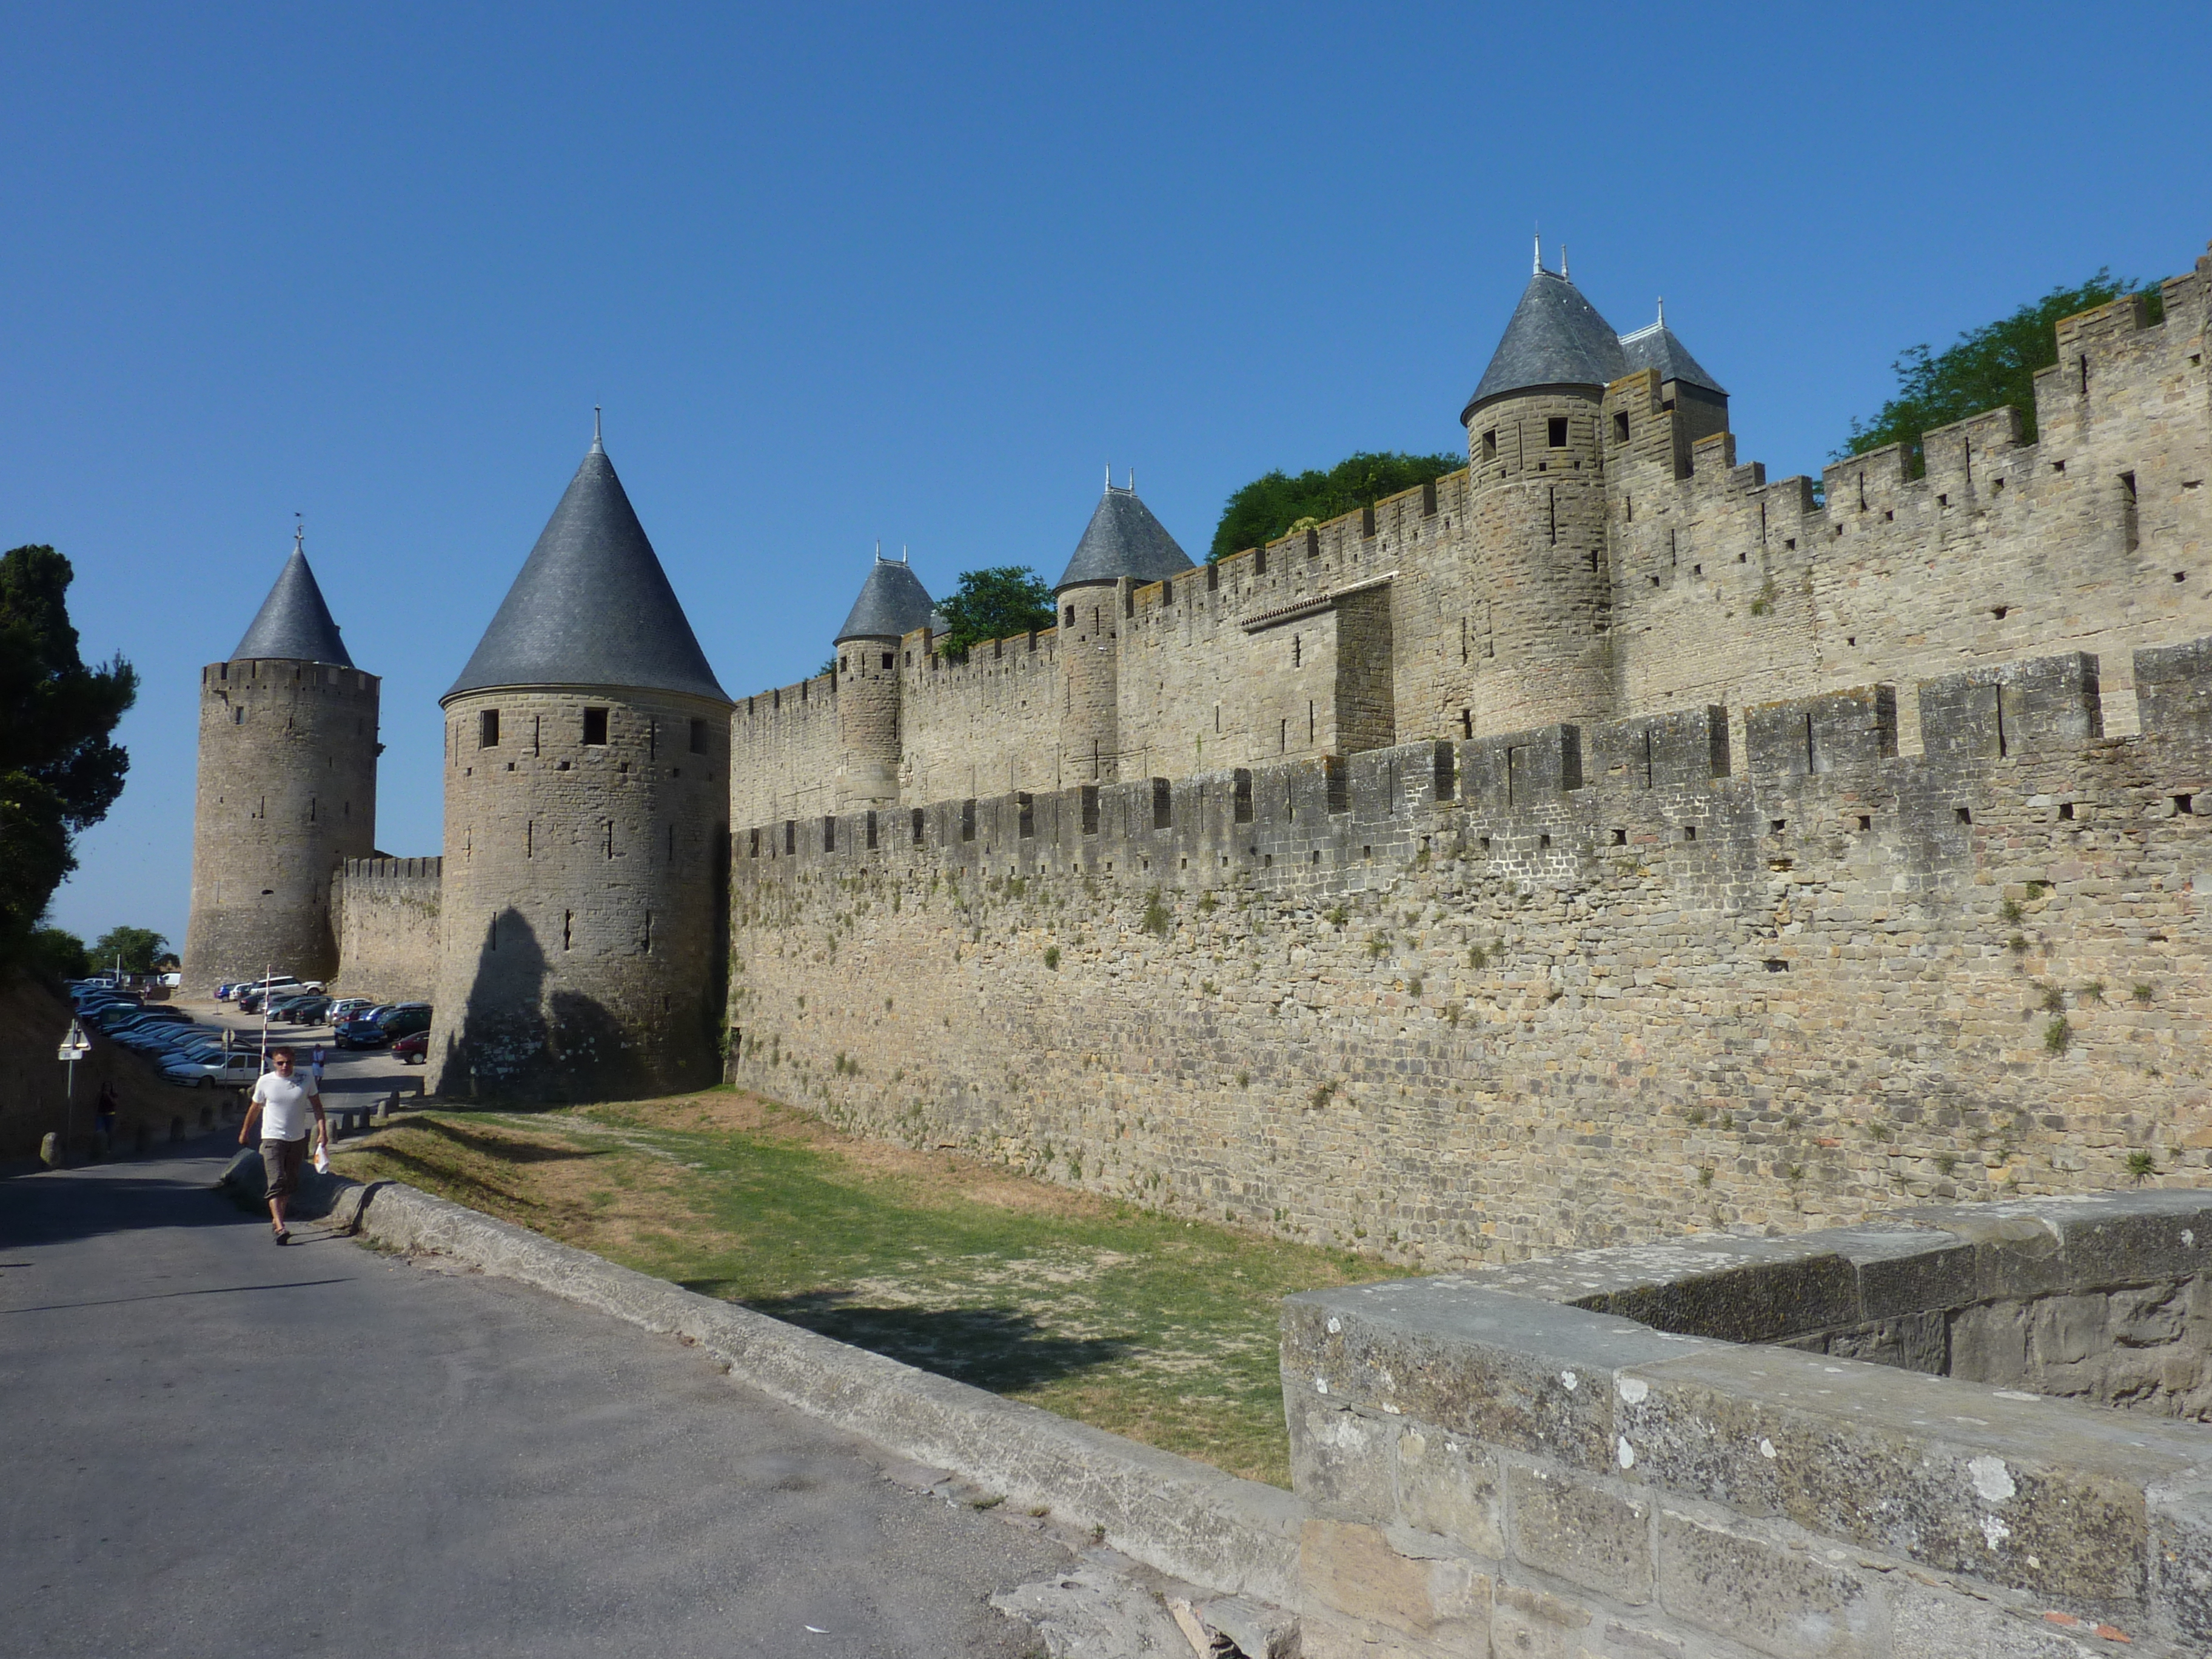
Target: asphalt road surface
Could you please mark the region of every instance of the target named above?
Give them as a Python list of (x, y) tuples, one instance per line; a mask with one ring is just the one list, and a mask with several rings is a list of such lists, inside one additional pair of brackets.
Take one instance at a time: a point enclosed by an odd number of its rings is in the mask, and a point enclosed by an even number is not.
[(301, 1225), (289, 1248), (210, 1189), (225, 1147), (204, 1141), (191, 1156), (0, 1179), (0, 1655), (836, 1656), (1018, 1656), (1038, 1650), (1030, 1632), (983, 1604), (987, 1594), (1057, 1572), (1069, 1559), (1050, 1538), (894, 1484), (867, 1447), (737, 1386), (696, 1352), (497, 1279), (428, 1270)]

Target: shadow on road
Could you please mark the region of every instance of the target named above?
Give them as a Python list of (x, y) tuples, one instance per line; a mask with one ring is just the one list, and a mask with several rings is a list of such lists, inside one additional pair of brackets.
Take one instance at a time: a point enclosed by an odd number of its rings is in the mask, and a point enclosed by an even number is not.
[[(854, 1304), (850, 1291), (816, 1291), (786, 1297), (745, 1299), (743, 1305), (773, 1317), (924, 1370), (997, 1393), (1014, 1393), (1121, 1358), (1135, 1351), (1133, 1343), (1114, 1338), (1075, 1338), (1053, 1334), (1030, 1315), (1003, 1308), (917, 1309)], [(688, 1281), (685, 1287), (715, 1295), (714, 1281)]]
[(228, 1158), (237, 1150), (235, 1131), (205, 1136), (186, 1145), (180, 1154), (154, 1162), (107, 1163), (57, 1171), (40, 1171), (0, 1178), (0, 1246), (46, 1244), (117, 1233), (168, 1228), (250, 1225), (255, 1224), (213, 1188)]

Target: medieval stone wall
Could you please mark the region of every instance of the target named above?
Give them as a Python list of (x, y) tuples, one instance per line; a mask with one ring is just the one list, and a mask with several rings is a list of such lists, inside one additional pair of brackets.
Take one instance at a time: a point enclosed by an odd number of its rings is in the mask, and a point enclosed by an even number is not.
[[(1718, 405), (1668, 408), (1650, 371), (1623, 379), (1599, 401), (1551, 391), (1503, 399), (1474, 414), (1468, 471), (1167, 582), (1071, 590), (1061, 629), (979, 650), (988, 662), (933, 667), (925, 634), (902, 643), (901, 803), (1165, 776), (1429, 738), (1454, 738), (1718, 702), (1729, 707), (1889, 679), (1912, 680), (2063, 647), (2104, 653), (2112, 731), (2130, 730), (2130, 652), (2212, 629), (2212, 375), (2205, 365), (2209, 259), (2145, 297), (2115, 301), (2059, 325), (2060, 363), (2037, 380), (2035, 443), (2021, 443), (2019, 415), (2002, 409), (1927, 435), (1927, 475), (1914, 479), (1894, 447), (1771, 484), (1713, 425)], [(746, 700), (732, 819), (748, 823), (836, 810), (839, 747), (817, 709), (835, 683), (820, 681)], [(1338, 608), (1371, 586), (1389, 593), (1388, 623), (1345, 641)], [(1340, 686), (1371, 685), (1379, 669), (1389, 676), (1389, 719), (1372, 694), (1339, 732)], [(1918, 751), (1917, 706), (1901, 708), (1900, 750)], [(1054, 690), (1039, 691), (1048, 658), (1059, 663)]]
[(748, 823), (837, 811), (837, 781), (842, 761), (842, 739), (834, 675), (823, 675), (742, 699), (734, 708), (732, 721), (732, 762), (729, 780), (731, 821)]
[[(2101, 666), (2081, 653), (1977, 669), (1897, 695), (1887, 687), (1536, 732), (899, 811), (869, 849), (857, 823), (807, 821), (739, 838), (734, 888), (736, 1077), (874, 1133), (957, 1146), (1082, 1187), (1416, 1263), (1452, 1264), (1688, 1231), (1846, 1222), (1896, 1203), (2203, 1180), (2211, 1135), (2205, 904), (2212, 854), (2197, 805), (2212, 783), (2212, 646), (2137, 653), (2138, 735), (2103, 736)], [(1915, 704), (1924, 753), (1899, 753), (1900, 702)]]
[(918, 632), (902, 643), (900, 665), (904, 752), (900, 798), (907, 803), (1062, 787), (1058, 726), (1066, 693), (1059, 675), (1058, 629), (1050, 629), (979, 644), (965, 663), (954, 663), (932, 649), (927, 632)]
[(333, 990), (349, 996), (370, 996), (380, 1001), (428, 1000), (434, 994), (438, 972), (441, 858), (350, 859), (341, 865), (332, 881), (332, 903), (342, 965)]

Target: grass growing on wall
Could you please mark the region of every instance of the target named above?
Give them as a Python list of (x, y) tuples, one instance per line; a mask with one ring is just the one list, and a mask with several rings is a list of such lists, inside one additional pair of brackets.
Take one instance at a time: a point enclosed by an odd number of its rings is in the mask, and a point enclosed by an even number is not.
[(966, 1158), (849, 1139), (813, 1119), (751, 1096), (721, 1091), (665, 1101), (528, 1113), (419, 1114), (341, 1152), (338, 1167), (356, 1179), (397, 1177), (631, 1267), (927, 1369), (1257, 1480), (1290, 1484), (1277, 1363), (1279, 1299), (1291, 1291), (1375, 1278), (1376, 1265), (1347, 1254), (1258, 1238), (1025, 1179)]

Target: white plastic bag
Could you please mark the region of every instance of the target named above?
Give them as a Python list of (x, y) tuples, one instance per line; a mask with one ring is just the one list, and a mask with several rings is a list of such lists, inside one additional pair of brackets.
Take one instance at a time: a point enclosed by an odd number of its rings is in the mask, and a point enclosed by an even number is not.
[(319, 1174), (327, 1175), (330, 1170), (330, 1161), (326, 1141), (324, 1138), (319, 1136), (313, 1155), (313, 1166)]

